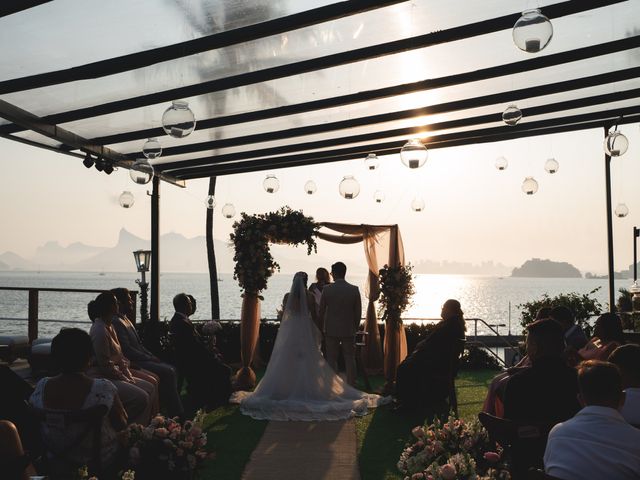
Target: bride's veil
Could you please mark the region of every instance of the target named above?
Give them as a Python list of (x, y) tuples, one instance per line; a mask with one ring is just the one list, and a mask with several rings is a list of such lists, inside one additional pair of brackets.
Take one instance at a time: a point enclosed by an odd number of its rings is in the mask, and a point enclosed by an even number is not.
[(307, 298), (307, 291), (306, 284), (308, 277), (305, 272), (297, 272), (294, 276), (289, 294), (288, 295), (282, 318), (281, 327), (288, 321), (290, 321), (293, 317), (298, 316), (305, 319), (309, 317), (309, 310)]

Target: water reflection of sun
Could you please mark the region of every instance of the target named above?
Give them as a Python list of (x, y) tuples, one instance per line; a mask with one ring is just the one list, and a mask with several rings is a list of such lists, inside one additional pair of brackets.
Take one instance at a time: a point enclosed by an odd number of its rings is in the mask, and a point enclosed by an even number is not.
[(447, 299), (457, 299), (461, 301), (463, 310), (464, 310), (463, 298), (467, 296), (471, 281), (468, 277), (457, 275), (415, 275), (414, 280), (416, 293), (413, 298), (413, 304), (407, 311), (404, 316), (408, 318), (428, 318), (439, 319), (442, 305)]

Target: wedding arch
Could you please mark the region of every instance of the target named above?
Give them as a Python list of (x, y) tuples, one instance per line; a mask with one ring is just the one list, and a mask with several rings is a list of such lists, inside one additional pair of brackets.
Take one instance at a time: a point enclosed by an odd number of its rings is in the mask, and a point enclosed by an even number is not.
[[(284, 207), (277, 211), (264, 214), (250, 215), (243, 213), (240, 220), (234, 223), (231, 239), (235, 249), (234, 259), (235, 263), (234, 276), (242, 290), (241, 327), (240, 337), (242, 366), (236, 374), (236, 382), (242, 389), (255, 387), (256, 376), (251, 367), (259, 334), (261, 293), (267, 286), (268, 279), (280, 267), (270, 253), (270, 244), (307, 245), (307, 255), (317, 251), (316, 238), (339, 244), (352, 244), (363, 242), (368, 269), (368, 275), (365, 291), (368, 301), (365, 322), (365, 330), (368, 334), (368, 342), (362, 353), (364, 368), (370, 371), (384, 371), (387, 387), (394, 385), (397, 365), (406, 357), (406, 338), (402, 324), (387, 322), (385, 329), (384, 357), (379, 332), (375, 304), (380, 295), (378, 280), (379, 271), (384, 265), (395, 266), (404, 266), (404, 250), (398, 225), (354, 225), (326, 222), (318, 223), (301, 212)], [(322, 233), (319, 228), (325, 228), (337, 233)]]

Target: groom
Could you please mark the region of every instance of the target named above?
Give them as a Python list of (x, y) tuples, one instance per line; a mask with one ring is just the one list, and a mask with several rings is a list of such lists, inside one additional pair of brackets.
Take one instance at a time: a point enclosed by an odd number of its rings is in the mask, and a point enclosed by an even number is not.
[(340, 261), (331, 266), (331, 273), (334, 279), (334, 283), (325, 285), (322, 291), (319, 309), (319, 316), (324, 328), (327, 361), (334, 371), (338, 372), (338, 355), (341, 344), (346, 368), (347, 381), (351, 386), (355, 385), (356, 375), (355, 342), (355, 335), (361, 321), (361, 297), (358, 287), (350, 284), (345, 281), (347, 266)]

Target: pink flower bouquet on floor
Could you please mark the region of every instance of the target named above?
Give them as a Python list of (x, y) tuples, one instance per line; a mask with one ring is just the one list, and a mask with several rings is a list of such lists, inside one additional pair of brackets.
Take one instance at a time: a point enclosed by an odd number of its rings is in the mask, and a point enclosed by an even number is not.
[(194, 473), (203, 460), (212, 456), (204, 450), (207, 441), (207, 437), (202, 428), (202, 415), (200, 411), (193, 421), (187, 421), (182, 424), (175, 419), (160, 416), (156, 416), (147, 427), (137, 424), (130, 425), (127, 430), (127, 440), (126, 445), (129, 449), (129, 459), (132, 467), (136, 473), (136, 480), (155, 479), (159, 478), (168, 479), (185, 479), (192, 478)]
[(412, 431), (416, 441), (404, 449), (397, 464), (398, 468), (405, 476), (405, 480), (509, 480), (512, 476), (501, 461), (501, 452), (490, 439), (487, 432), (477, 420), (470, 422), (450, 417), (445, 424), (436, 419), (432, 425), (415, 427)]

